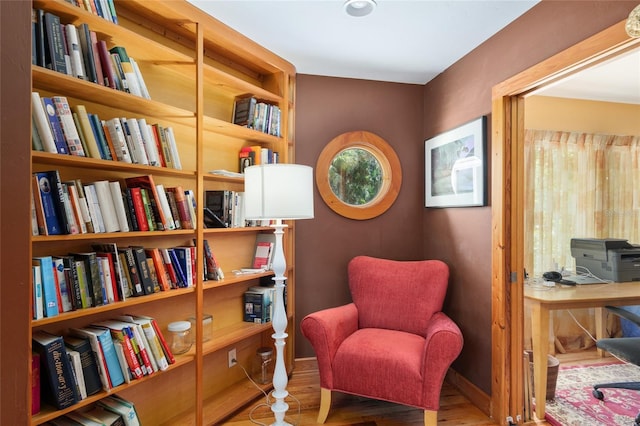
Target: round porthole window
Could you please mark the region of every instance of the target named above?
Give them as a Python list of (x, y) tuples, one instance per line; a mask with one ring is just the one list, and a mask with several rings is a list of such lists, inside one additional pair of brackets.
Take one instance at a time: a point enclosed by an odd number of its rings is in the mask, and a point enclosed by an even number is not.
[(395, 201), (401, 185), (401, 169), (399, 159), (389, 144), (383, 139), (372, 133), (364, 131), (355, 131), (336, 136), (323, 150), (319, 157), (316, 169), (316, 181), (321, 195), (326, 204), (337, 213), (345, 217), (358, 220), (370, 219), (384, 213)]

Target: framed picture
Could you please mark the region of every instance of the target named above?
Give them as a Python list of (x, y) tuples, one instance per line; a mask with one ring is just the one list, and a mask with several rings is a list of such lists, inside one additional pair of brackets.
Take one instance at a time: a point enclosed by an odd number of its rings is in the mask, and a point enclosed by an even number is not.
[(425, 207), (452, 207), (483, 206), (487, 203), (486, 188), (486, 115), (475, 120), (434, 137), (425, 141)]

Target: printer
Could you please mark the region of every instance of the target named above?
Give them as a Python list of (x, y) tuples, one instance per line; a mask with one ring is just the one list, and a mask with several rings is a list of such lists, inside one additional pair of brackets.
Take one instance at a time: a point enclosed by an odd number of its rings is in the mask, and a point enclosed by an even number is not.
[(621, 282), (640, 281), (640, 246), (631, 245), (626, 239), (615, 239), (611, 238), (605, 239), (585, 238), (587, 239), (571, 238), (571, 253), (576, 262), (576, 269), (577, 273), (582, 274), (589, 272), (600, 279)]

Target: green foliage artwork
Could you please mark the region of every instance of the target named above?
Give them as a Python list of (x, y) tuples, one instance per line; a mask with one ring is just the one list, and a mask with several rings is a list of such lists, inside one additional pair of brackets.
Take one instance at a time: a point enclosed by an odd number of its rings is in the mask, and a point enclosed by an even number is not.
[(342, 151), (332, 159), (329, 169), (329, 182), (331, 189), (336, 196), (345, 203), (350, 205), (359, 206), (365, 205), (374, 200), (379, 193), (382, 186), (383, 178), (383, 171), (381, 165), (376, 157), (372, 153), (365, 149), (359, 148), (350, 148)]

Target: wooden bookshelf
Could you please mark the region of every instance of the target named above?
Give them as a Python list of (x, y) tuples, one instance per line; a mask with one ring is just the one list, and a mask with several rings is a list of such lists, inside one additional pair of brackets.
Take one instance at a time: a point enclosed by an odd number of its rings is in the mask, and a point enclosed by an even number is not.
[[(44, 96), (66, 96), (72, 107), (81, 104), (101, 118), (134, 117), (174, 128), (182, 170), (34, 151), (30, 155), (31, 172), (57, 169), (63, 180), (80, 179), (84, 182), (102, 180), (119, 181), (124, 189), (124, 178), (152, 174), (156, 184), (194, 190), (197, 206), (204, 206), (203, 193), (208, 190), (243, 190), (243, 178), (212, 175), (211, 170), (238, 171), (238, 153), (242, 147), (257, 145), (277, 151), (281, 162), (293, 162), (294, 134), (295, 68), (291, 64), (184, 1), (114, 0), (119, 22), (114, 24), (64, 0), (31, 0), (32, 8), (45, 10), (59, 16), (63, 24), (87, 24), (108, 47), (123, 46), (140, 67), (151, 97), (146, 99), (34, 65), (30, 75), (32, 90)], [(253, 387), (239, 366), (228, 368), (227, 351), (236, 348), (238, 361), (249, 371), (255, 350), (260, 346), (271, 345), (272, 324), (243, 323), (243, 292), (272, 273), (236, 275), (231, 271), (250, 265), (257, 233), (273, 231), (268, 227), (204, 229), (202, 209), (197, 209), (197, 229), (147, 232), (122, 232), (30, 237), (30, 255), (57, 255), (91, 250), (91, 244), (114, 242), (119, 246), (170, 247), (195, 244), (198, 252), (195, 286), (129, 298), (120, 302), (62, 313), (57, 316), (30, 321), (28, 336), (19, 336), (20, 344), (31, 348), (31, 332), (41, 330), (63, 335), (69, 329), (125, 314), (146, 315), (155, 318), (165, 334), (168, 322), (213, 314), (214, 338), (201, 344), (202, 324), (196, 321), (195, 342), (189, 353), (177, 356), (170, 368), (92, 396), (69, 408), (57, 410), (43, 402), (41, 411), (34, 415), (26, 414), (25, 424), (40, 425), (78, 408), (89, 406), (108, 394), (117, 394), (134, 403), (142, 424), (178, 424), (201, 425), (219, 422), (258, 396), (266, 387)], [(281, 137), (276, 137), (231, 123), (235, 97), (249, 93), (281, 108)], [(289, 262), (287, 312), (290, 321), (286, 351), (287, 369), (293, 369), (295, 264)], [(203, 243), (206, 239), (226, 274), (221, 281), (203, 281)], [(285, 252), (294, 254), (294, 230), (292, 222), (285, 235)], [(24, 262), (24, 282), (30, 282), (30, 262)], [(21, 306), (25, 315), (30, 309), (30, 298)], [(30, 407), (30, 391), (23, 405)]]

